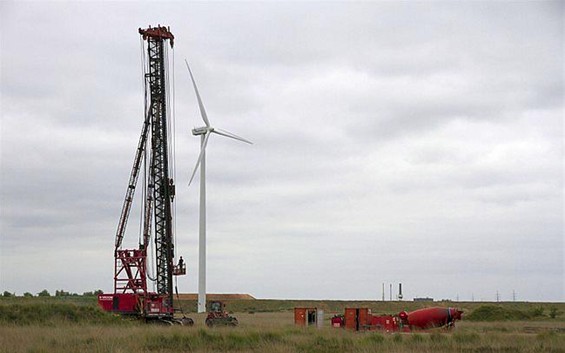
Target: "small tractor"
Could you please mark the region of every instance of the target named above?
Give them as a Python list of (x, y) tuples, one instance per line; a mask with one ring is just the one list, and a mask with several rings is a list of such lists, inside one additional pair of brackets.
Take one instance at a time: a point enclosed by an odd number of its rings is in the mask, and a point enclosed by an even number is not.
[(210, 301), (209, 304), (210, 311), (209, 311), (205, 322), (208, 327), (221, 326), (238, 326), (238, 321), (236, 317), (230, 316), (228, 312), (225, 309), (225, 304), (220, 301)]

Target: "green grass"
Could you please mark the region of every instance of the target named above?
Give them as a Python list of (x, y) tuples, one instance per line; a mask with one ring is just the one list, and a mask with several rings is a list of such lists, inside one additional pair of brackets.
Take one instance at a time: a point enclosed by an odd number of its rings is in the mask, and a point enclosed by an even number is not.
[(545, 310), (543, 306), (539, 305), (538, 306), (519, 309), (514, 307), (507, 307), (499, 305), (494, 305), (491, 304), (487, 305), (482, 305), (475, 309), (467, 315), (465, 317), (466, 320), (475, 321), (514, 321), (536, 319), (548, 317), (544, 315)]
[(228, 332), (218, 332), (205, 329), (199, 329), (197, 330), (176, 330), (172, 333), (167, 330), (149, 334), (145, 336), (141, 345), (144, 350), (155, 351), (186, 351), (209, 350), (226, 352), (227, 351), (240, 351), (251, 350), (257, 347), (265, 347), (274, 344), (280, 344), (284, 345), (286, 343), (284, 335), (278, 332), (246, 331), (241, 331), (231, 330)]
[[(228, 310), (235, 313), (242, 312), (279, 312), (292, 311), (294, 307), (316, 307), (323, 310), (328, 314), (343, 313), (346, 307), (368, 307), (376, 314), (397, 314), (401, 311), (410, 311), (432, 306), (456, 307), (464, 310), (466, 319), (476, 310), (486, 305), (487, 311), (496, 312), (492, 308), (500, 308), (500, 312), (509, 320), (551, 320), (552, 312), (557, 320), (565, 320), (565, 303), (540, 303), (518, 302), (485, 303), (479, 302), (452, 302), (448, 301), (438, 302), (363, 301), (307, 300), (232, 300), (226, 301)], [(180, 305), (188, 311), (196, 312), (196, 301), (181, 301)], [(476, 315), (472, 320), (481, 321), (490, 321)]]
[[(328, 300), (275, 300), (259, 299), (257, 300), (226, 300), (227, 310), (236, 313), (247, 313), (251, 312), (258, 313), (283, 312), (292, 311), (294, 307), (316, 307), (323, 310), (328, 314), (339, 313), (343, 314), (345, 307), (368, 307), (376, 314), (396, 314), (403, 310), (410, 311), (431, 306), (456, 307), (465, 311), (464, 318), (468, 320), (486, 321), (485, 316), (481, 318), (471, 315), (478, 309), (484, 310), (486, 306), (488, 312), (496, 314), (496, 310), (500, 310), (510, 320), (565, 320), (565, 303), (546, 303), (512, 302), (491, 303), (477, 302), (453, 302), (449, 301), (431, 302), (396, 301), (350, 301)], [(97, 298), (93, 296), (66, 296), (58, 297), (53, 296), (49, 297), (0, 297), (0, 305), (40, 303), (46, 304), (69, 303), (80, 306), (96, 306)], [(196, 312), (196, 301), (187, 300), (175, 301), (185, 312)], [(494, 315), (495, 320), (499, 320), (499, 316)], [(552, 313), (556, 318), (551, 318)]]
[(98, 325), (68, 326), (63, 330), (59, 327), (10, 326), (0, 330), (0, 353), (53, 352), (164, 352), (286, 352), (309, 353), (338, 352), (348, 353), (383, 352), (421, 352), (425, 353), (440, 352), (503, 352), (532, 353), (536, 352), (559, 353), (565, 352), (565, 335), (551, 331), (535, 334), (509, 333), (482, 334), (474, 332), (450, 333), (443, 332), (383, 335), (372, 332), (360, 333), (328, 328), (321, 330), (312, 329), (298, 330), (247, 328), (216, 329), (152, 326), (143, 325), (123, 327), (110, 327)]
[(23, 304), (18, 303), (9, 305), (4, 304), (0, 304), (0, 325), (15, 325), (19, 326), (28, 325), (42, 325), (77, 324), (125, 324), (126, 322), (116, 315), (103, 311), (94, 305), (79, 305), (72, 303), (35, 303), (31, 302)]
[[(414, 352), (430, 353), (434, 352), (489, 353), (515, 352), (520, 353), (565, 353), (565, 322), (561, 316), (553, 319), (549, 316), (549, 307), (555, 306), (562, 312), (565, 304), (503, 303), (495, 305), (482, 303), (462, 303), (468, 314), (478, 316), (476, 321), (464, 320), (458, 323), (454, 331), (436, 330), (424, 332), (388, 334), (381, 332), (355, 332), (331, 328), (328, 321), (322, 330), (294, 326), (292, 307), (306, 303), (302, 301), (252, 301), (248, 303), (228, 302), (228, 309), (240, 308), (236, 315), (240, 323), (237, 328), (221, 327), (211, 329), (204, 326), (204, 314), (188, 314), (197, 321), (194, 327), (147, 325), (134, 321), (126, 321), (98, 309), (95, 301), (75, 301), (56, 298), (10, 298), (0, 301), (0, 353), (109, 352), (239, 352), (310, 353), (333, 352), (346, 353), (393, 352), (397, 353)], [(411, 311), (420, 303), (395, 303), (367, 302), (374, 312), (398, 312), (401, 305)], [(315, 306), (324, 309), (328, 313), (346, 306), (363, 306), (358, 302), (307, 302), (305, 306)], [(525, 319), (515, 320), (502, 314), (517, 311), (528, 314)], [(490, 321), (492, 312), (502, 315), (495, 321)], [(251, 313), (247, 308), (253, 304), (256, 310)]]

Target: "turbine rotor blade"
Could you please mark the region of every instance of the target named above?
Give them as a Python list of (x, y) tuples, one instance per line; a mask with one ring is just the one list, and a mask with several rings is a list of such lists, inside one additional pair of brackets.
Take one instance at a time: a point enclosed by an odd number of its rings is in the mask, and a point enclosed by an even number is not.
[(254, 144), (252, 142), (234, 134), (230, 132), (223, 130), (215, 128), (215, 129), (211, 131), (220, 135), (230, 138), (243, 142), (250, 144)]
[(191, 182), (192, 182), (199, 167), (203, 158), (207, 144), (208, 140), (210, 136), (210, 132), (207, 132), (204, 138), (204, 140), (201, 147), (201, 151), (196, 163), (195, 167), (190, 178), (188, 185), (190, 186)]
[(210, 123), (209, 121), (201, 98), (191, 70), (187, 60), (185, 58), (185, 62), (189, 72), (191, 79), (196, 95), (200, 110), (202, 118), (205, 123), (207, 127), (210, 127)]

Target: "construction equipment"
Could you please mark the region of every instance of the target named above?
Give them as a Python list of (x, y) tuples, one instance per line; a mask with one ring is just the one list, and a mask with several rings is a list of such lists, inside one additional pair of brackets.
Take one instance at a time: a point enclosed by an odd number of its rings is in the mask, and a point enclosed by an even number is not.
[(372, 315), (370, 308), (345, 308), (345, 315), (337, 315), (332, 318), (331, 322), (333, 327), (344, 327), (348, 329), (359, 331), (372, 330), (379, 330), (389, 332), (409, 332), (415, 330), (423, 330), (443, 327), (449, 329), (454, 327), (456, 320), (461, 320), (463, 311), (453, 308), (432, 307), (417, 310), (412, 312), (403, 311), (396, 315)]
[(220, 301), (212, 301), (208, 303), (210, 309), (206, 318), (205, 323), (208, 327), (221, 326), (238, 326), (238, 321), (236, 317), (230, 316), (228, 312), (225, 310), (225, 304)]
[[(174, 205), (175, 187), (173, 179), (174, 173), (174, 150), (171, 144), (171, 123), (168, 118), (168, 59), (166, 40), (173, 47), (174, 36), (168, 27), (160, 26), (139, 30), (147, 57), (144, 66), (145, 88), (145, 115), (141, 135), (139, 140), (115, 238), (114, 294), (101, 294), (98, 298), (99, 305), (105, 310), (126, 315), (136, 316), (147, 321), (193, 325), (193, 320), (189, 318), (175, 319), (173, 301), (173, 276), (186, 275), (186, 268), (181, 258), (178, 265), (174, 265)], [(139, 246), (135, 249), (123, 249), (122, 245), (140, 173), (143, 173), (142, 197), (143, 203), (140, 222), (142, 229), (139, 239)], [(156, 284), (154, 291), (148, 290), (148, 281), (152, 281)], [(155, 275), (151, 274), (149, 265), (155, 265)], [(154, 263), (147, 260), (149, 255), (154, 256)]]
[(439, 327), (443, 327), (450, 328), (454, 327), (456, 320), (461, 320), (463, 312), (464, 311), (454, 308), (431, 307), (408, 312), (401, 316), (405, 323), (413, 329), (427, 329)]

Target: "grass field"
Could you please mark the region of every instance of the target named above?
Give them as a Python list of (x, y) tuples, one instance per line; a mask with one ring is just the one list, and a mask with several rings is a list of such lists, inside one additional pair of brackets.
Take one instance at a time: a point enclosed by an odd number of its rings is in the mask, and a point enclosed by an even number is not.
[[(377, 332), (352, 332), (329, 327), (329, 321), (323, 329), (297, 327), (293, 325), (293, 314), (291, 310), (294, 306), (315, 306), (325, 309), (327, 321), (333, 312), (341, 312), (345, 306), (369, 306), (374, 312), (390, 313), (422, 307), (422, 303), (404, 302), (343, 302), (337, 301), (311, 302), (258, 300), (229, 302), (228, 306), (241, 323), (237, 328), (205, 328), (203, 314), (189, 314), (197, 323), (192, 327), (148, 325), (122, 319), (96, 310), (96, 299), (74, 298), (0, 298), (0, 353), (100, 352), (294, 352), (303, 353), (314, 352), (475, 352), (479, 353), (502, 352), (542, 352), (565, 353), (565, 304), (513, 303), (490, 303), (491, 310), (501, 309), (497, 314), (512, 313), (502, 321), (494, 321), (487, 315), (481, 320), (459, 322), (454, 330), (448, 332), (443, 330), (405, 334), (384, 334)], [(432, 303), (436, 305), (463, 307), (469, 315), (484, 309), (486, 303)], [(522, 313), (528, 319), (512, 320), (513, 314)], [(193, 303), (184, 302), (185, 309), (192, 308)], [(549, 316), (553, 307), (556, 313), (555, 318)]]

